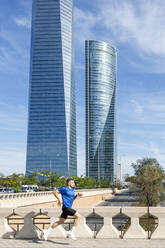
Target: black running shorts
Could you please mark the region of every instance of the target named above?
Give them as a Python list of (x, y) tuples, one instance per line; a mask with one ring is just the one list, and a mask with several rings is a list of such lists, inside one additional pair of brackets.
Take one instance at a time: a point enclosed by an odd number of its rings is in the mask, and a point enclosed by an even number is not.
[(61, 215), (61, 218), (67, 219), (68, 214), (70, 216), (74, 216), (74, 215), (76, 212), (77, 211), (71, 208), (65, 208), (61, 211), (63, 211)]

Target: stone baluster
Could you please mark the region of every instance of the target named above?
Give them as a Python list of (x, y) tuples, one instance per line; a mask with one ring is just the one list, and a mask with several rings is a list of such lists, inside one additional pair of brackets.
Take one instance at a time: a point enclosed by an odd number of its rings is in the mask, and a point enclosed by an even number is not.
[(165, 239), (165, 208), (163, 207), (150, 207), (150, 214), (155, 215), (153, 216), (158, 217), (158, 226), (154, 232), (153, 233), (151, 237), (151, 239)]
[(119, 232), (112, 223), (112, 218), (116, 215), (120, 213), (120, 208), (118, 207), (95, 207), (94, 209), (96, 214), (98, 214), (100, 216), (104, 217), (104, 224), (100, 231), (98, 233), (96, 237), (97, 238), (118, 238), (120, 237), (120, 233)]
[(86, 223), (86, 217), (93, 213), (93, 208), (81, 207), (83, 208), (76, 208), (77, 212), (81, 215), (80, 223), (79, 221), (78, 225), (75, 230), (76, 237), (81, 238), (91, 238), (93, 237), (93, 233), (91, 229), (90, 229)]
[(11, 209), (10, 209), (4, 208), (6, 209), (1, 209), (0, 212), (0, 238), (14, 238), (15, 232), (8, 224), (7, 217), (12, 214), (13, 210)]
[(122, 209), (122, 213), (126, 215), (131, 218), (131, 224), (127, 231), (126, 232), (124, 236), (125, 239), (129, 239), (132, 238), (136, 239), (147, 238), (147, 232), (145, 232), (143, 228), (140, 226), (139, 221), (139, 217), (140, 217), (147, 213), (147, 208), (145, 207), (123, 207)]

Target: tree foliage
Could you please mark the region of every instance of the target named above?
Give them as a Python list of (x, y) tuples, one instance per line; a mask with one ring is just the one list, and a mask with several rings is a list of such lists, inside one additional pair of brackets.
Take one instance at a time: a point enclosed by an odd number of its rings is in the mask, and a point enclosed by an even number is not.
[(133, 163), (130, 165), (134, 168), (135, 174), (136, 176), (140, 174), (141, 174), (141, 170), (145, 167), (151, 166), (151, 165), (157, 168), (160, 173), (164, 173), (164, 170), (163, 169), (158, 162), (156, 158), (150, 158), (146, 157), (146, 158), (139, 159), (135, 162), (137, 163)]
[(134, 183), (136, 178), (136, 176), (129, 176), (131, 177), (127, 177), (125, 181), (128, 182)]
[(163, 185), (164, 173), (163, 169), (155, 158), (145, 158), (137, 160), (137, 163), (132, 164), (132, 168), (133, 167), (135, 171), (135, 175), (136, 175), (133, 181), (137, 189), (137, 193), (139, 197), (140, 204), (143, 205), (152, 206), (156, 206), (160, 201), (160, 199), (162, 195), (163, 189)]
[(39, 183), (39, 181), (35, 175), (33, 173), (28, 176), (23, 175), (25, 174), (20, 174), (12, 173), (14, 174), (1, 178), (0, 179), (0, 186), (2, 187), (9, 188), (9, 187), (13, 188), (14, 192), (21, 192), (21, 186), (25, 184), (35, 184)]
[[(34, 171), (34, 172), (27, 176), (23, 174), (17, 174), (15, 173), (6, 177), (0, 177), (0, 186), (3, 187), (9, 188), (9, 187), (13, 188), (15, 192), (20, 192), (21, 190), (21, 186), (24, 185), (30, 185), (37, 184), (40, 186), (42, 186), (40, 190), (47, 189), (51, 189), (55, 187), (61, 187), (66, 186), (66, 177), (60, 175), (60, 174), (49, 172), (51, 171), (38, 172), (40, 171)], [(99, 180), (95, 181), (90, 178), (81, 176), (82, 177), (73, 176), (72, 178), (74, 179), (75, 183), (77, 189), (104, 188), (111, 188), (111, 183), (106, 179)]]

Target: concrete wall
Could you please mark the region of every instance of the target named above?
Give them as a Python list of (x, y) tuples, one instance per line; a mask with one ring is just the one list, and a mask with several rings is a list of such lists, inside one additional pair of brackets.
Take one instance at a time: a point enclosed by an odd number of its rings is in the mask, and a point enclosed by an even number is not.
[[(36, 207), (57, 207), (57, 201), (52, 191), (48, 192), (44, 192), (39, 192), (25, 193), (5, 194), (0, 195), (0, 208), (8, 208), (27, 207), (31, 206)], [(77, 206), (81, 207), (88, 206), (94, 206), (106, 198), (112, 196), (112, 190), (110, 189), (100, 189), (96, 190), (91, 189), (87, 190), (79, 190), (75, 192), (81, 192), (83, 195), (83, 197), (76, 200), (75, 201), (74, 205)]]
[[(116, 229), (112, 222), (112, 218), (122, 212), (122, 213), (130, 218), (130, 225), (122, 238), (127, 239), (146, 239), (148, 236), (147, 232), (139, 225), (139, 217), (143, 216), (148, 211), (146, 207), (122, 207), (124, 208), (116, 207), (101, 207), (89, 208), (86, 207), (82, 208), (77, 208), (77, 210), (81, 215), (81, 219), (79, 224), (76, 228), (76, 236), (80, 238), (88, 238), (90, 239), (95, 237), (98, 238), (110, 238), (121, 239), (121, 232)], [(51, 223), (58, 219), (61, 213), (60, 208), (44, 208), (40, 209), (36, 208), (19, 208), (15, 209), (14, 216), (15, 218), (19, 216), (19, 219), (21, 216), (24, 220), (24, 224), (22, 229), (16, 232), (9, 226), (8, 221), (8, 217), (12, 215), (14, 209), (8, 208), (0, 208), (0, 238), (19, 238), (26, 239), (39, 238), (41, 231), (37, 226), (33, 224), (33, 219), (45, 214), (49, 218)], [(165, 239), (165, 207), (150, 207), (149, 211), (154, 216), (158, 217), (158, 226), (152, 234), (151, 239)], [(94, 213), (103, 218), (103, 225), (98, 233), (94, 233), (89, 227), (86, 223), (86, 217)], [(50, 234), (49, 238), (66, 238), (67, 233), (62, 225), (56, 229)]]

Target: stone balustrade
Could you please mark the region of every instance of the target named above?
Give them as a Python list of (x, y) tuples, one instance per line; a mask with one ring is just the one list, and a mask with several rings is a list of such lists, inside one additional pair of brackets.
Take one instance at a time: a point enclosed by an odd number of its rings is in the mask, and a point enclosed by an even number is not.
[[(4, 194), (0, 194), (0, 208), (12, 208), (23, 207), (40, 204), (46, 203), (57, 202), (57, 200), (53, 194), (53, 192), (51, 191), (46, 191), (44, 192), (38, 192), (20, 193)], [(112, 194), (112, 190), (110, 189), (90, 189), (86, 190), (82, 189), (84, 190), (79, 190), (76, 192), (82, 192), (83, 194), (83, 198), (95, 196), (104, 195), (109, 196)]]
[(19, 207), (33, 205), (31, 204), (43, 203), (47, 202), (56, 201), (56, 200), (53, 194), (52, 195), (52, 191), (47, 191), (45, 192), (37, 192), (21, 193), (3, 194), (0, 195), (0, 208), (14, 208)]
[[(130, 239), (134, 238), (139, 239), (147, 239), (148, 237), (149, 231), (146, 230), (147, 222), (151, 229), (147, 229), (151, 232), (150, 239), (165, 239), (165, 207), (150, 207), (148, 210), (147, 207), (106, 207), (100, 207), (88, 208), (90, 207), (77, 208), (77, 210), (81, 215), (81, 219), (79, 224), (76, 228), (76, 236), (79, 238), (90, 238), (88, 239), (97, 238), (104, 238), (119, 239), (121, 238), (126, 239)], [(50, 222), (51, 223), (58, 219), (61, 213), (61, 208), (16, 208), (13, 213), (13, 208), (0, 208), (0, 238), (6, 238), (27, 239), (38, 238), (43, 228), (37, 226), (34, 220), (40, 222), (41, 226), (47, 224), (47, 228)], [(67, 232), (64, 225), (60, 226), (51, 232), (49, 238), (67, 238)], [(158, 224), (153, 229), (153, 222), (147, 221), (141, 225), (140, 218), (146, 216), (147, 214), (151, 216), (151, 215), (158, 220)], [(18, 217), (22, 217), (24, 221), (21, 228), (14, 229), (14, 228), (8, 220), (14, 216), (14, 224), (19, 223)], [(121, 215), (125, 216), (125, 220), (127, 220), (123, 229), (121, 230), (115, 225), (118, 225), (120, 220)], [(101, 225), (99, 231), (91, 227), (92, 224), (96, 225), (100, 217), (100, 221)], [(93, 216), (98, 218), (92, 220), (96, 223), (89, 222), (89, 218), (94, 217)], [(73, 222), (73, 218), (68, 221)], [(44, 220), (43, 216), (48, 218)]]

